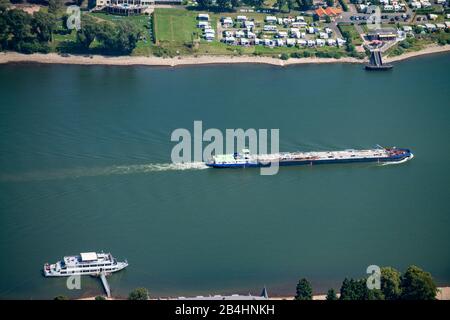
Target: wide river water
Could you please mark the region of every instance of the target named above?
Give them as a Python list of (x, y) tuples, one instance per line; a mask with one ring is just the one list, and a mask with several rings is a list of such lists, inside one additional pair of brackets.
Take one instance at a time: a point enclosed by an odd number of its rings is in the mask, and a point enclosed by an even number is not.
[[(65, 279), (46, 279), (40, 274), (43, 264), (61, 259), (65, 255), (104, 250), (129, 261), (129, 268), (110, 277), (113, 295), (124, 296), (135, 287), (147, 287), (153, 296), (260, 292), (265, 284), (272, 295), (293, 295), (298, 278), (305, 277), (311, 281), (316, 293), (339, 287), (344, 277), (364, 277), (368, 265), (393, 266), (403, 271), (408, 265), (415, 264), (429, 271), (441, 285), (450, 283), (450, 146), (450, 54), (440, 54), (396, 63), (392, 72), (368, 73), (359, 65), (303, 65), (284, 68), (260, 65), (201, 66), (173, 68), (41, 65), (0, 65), (0, 298), (51, 298), (60, 294), (74, 297), (101, 294), (103, 290), (98, 280), (88, 277), (82, 279), (82, 290), (68, 291)], [(377, 144), (410, 148), (416, 156), (413, 160), (400, 165), (356, 164), (282, 168), (275, 176), (261, 176), (258, 169), (232, 170), (201, 169), (198, 165), (170, 165), (170, 154), (175, 143), (169, 140), (175, 128), (193, 129), (193, 120), (202, 120), (204, 128), (279, 128), (281, 151), (370, 148)]]

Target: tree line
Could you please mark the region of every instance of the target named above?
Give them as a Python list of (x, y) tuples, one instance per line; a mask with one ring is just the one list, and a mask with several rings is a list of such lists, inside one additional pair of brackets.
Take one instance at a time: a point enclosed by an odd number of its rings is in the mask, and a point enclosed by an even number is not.
[[(32, 15), (19, 9), (9, 9), (9, 1), (0, 0), (0, 51), (11, 50), (26, 53), (33, 53), (37, 52), (46, 53), (52, 51), (51, 44), (55, 33), (65, 34), (73, 32), (67, 28), (67, 23), (68, 15), (62, 14), (57, 0), (54, 6), (49, 6), (48, 12), (42, 11), (34, 12)], [(81, 20), (81, 29), (76, 32), (76, 42), (69, 45), (58, 48), (56, 50), (67, 52), (88, 52), (95, 39), (98, 43), (97, 47), (103, 52), (118, 54), (129, 54), (135, 48), (140, 36), (140, 31), (132, 24), (126, 21), (115, 23), (104, 21), (99, 21), (89, 16), (84, 14)]]
[[(437, 287), (430, 273), (424, 271), (416, 266), (409, 266), (404, 274), (391, 267), (387, 267), (381, 268), (380, 289), (368, 289), (366, 278), (358, 279), (346, 278), (341, 285), (339, 299), (336, 292), (333, 288), (329, 289), (326, 296), (326, 300), (436, 300)], [(297, 283), (295, 300), (312, 300), (313, 296), (312, 291), (312, 287), (308, 280), (304, 278)]]
[[(339, 298), (334, 288), (329, 289), (326, 296), (326, 300), (436, 300), (437, 287), (430, 273), (426, 272), (417, 266), (409, 266), (404, 274), (391, 267), (385, 267), (381, 268), (380, 284), (380, 289), (368, 289), (366, 278), (358, 279), (346, 278), (341, 285)], [(311, 284), (307, 279), (303, 278), (297, 283), (295, 300), (313, 300), (313, 290)], [(149, 293), (146, 288), (135, 288), (128, 296), (128, 300), (149, 300)], [(54, 300), (67, 300), (67, 296), (56, 296)], [(97, 296), (95, 300), (104, 300), (103, 296)]]

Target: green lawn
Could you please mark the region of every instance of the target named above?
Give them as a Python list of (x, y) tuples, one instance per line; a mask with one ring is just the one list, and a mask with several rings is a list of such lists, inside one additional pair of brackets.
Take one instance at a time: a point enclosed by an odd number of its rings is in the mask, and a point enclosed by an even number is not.
[(186, 42), (190, 42), (194, 39), (195, 35), (199, 31), (196, 27), (196, 18), (197, 12), (180, 9), (176, 9), (156, 8), (154, 12), (154, 24), (156, 43), (163, 42), (169, 42), (178, 45), (182, 44)]
[(354, 25), (346, 25), (340, 24), (338, 26), (341, 32), (349, 32), (352, 40), (353, 44), (357, 46), (362, 44), (363, 42), (362, 38), (361, 37), (356, 29)]

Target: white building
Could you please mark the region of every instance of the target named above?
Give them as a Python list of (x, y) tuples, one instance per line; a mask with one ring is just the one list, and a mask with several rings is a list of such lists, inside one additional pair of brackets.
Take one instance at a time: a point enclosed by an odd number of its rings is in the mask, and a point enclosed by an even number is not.
[(325, 45), (325, 41), (322, 39), (316, 39), (316, 45), (320, 47), (324, 46)]
[(337, 38), (336, 41), (338, 46), (342, 46), (345, 45), (346, 41), (345, 39)]
[(246, 46), (250, 45), (250, 43), (248, 39), (244, 38), (240, 38), (239, 42), (240, 44), (241, 45)]
[(425, 24), (426, 29), (429, 31), (435, 31), (436, 29), (436, 25), (434, 24)]
[(237, 38), (241, 38), (245, 37), (245, 32), (241, 30), (237, 30), (236, 32), (235, 30), (235, 35), (233, 35)]
[(418, 1), (412, 1), (411, 4), (412, 8), (415, 9), (420, 9), (422, 6), (420, 2)]
[(280, 46), (284, 46), (285, 42), (283, 39), (277, 39), (275, 40), (276, 46), (282, 47)]
[(292, 21), (291, 26), (297, 28), (306, 27), (307, 25), (307, 23), (303, 21), (295, 21), (297, 22), (293, 22)]
[(411, 32), (413, 30), (411, 26), (403, 26), (402, 29), (403, 27), (403, 31), (407, 32)]
[(198, 13), (197, 19), (203, 21), (209, 21), (209, 14), (200, 13), (199, 15)]
[(197, 23), (197, 27), (200, 28), (208, 28), (210, 25), (208, 21), (200, 21)]
[(254, 21), (244, 21), (244, 28), (245, 26), (248, 30), (249, 28), (251, 29), (255, 27), (255, 25)]
[(229, 27), (233, 26), (233, 21), (231, 17), (226, 17), (222, 19), (222, 25), (225, 27)]
[(286, 45), (289, 46), (295, 46), (296, 44), (296, 40), (294, 39), (286, 39)]
[(266, 16), (265, 21), (265, 22), (270, 23), (277, 23), (277, 18), (274, 16)]
[(269, 39), (264, 39), (264, 46), (273, 47), (274, 45), (274, 44), (273, 40)]
[(307, 46), (307, 41), (303, 39), (298, 39), (297, 42), (298, 45), (301, 46)]
[(277, 27), (274, 25), (265, 25), (264, 24), (263, 31), (270, 32), (275, 32), (277, 31)]

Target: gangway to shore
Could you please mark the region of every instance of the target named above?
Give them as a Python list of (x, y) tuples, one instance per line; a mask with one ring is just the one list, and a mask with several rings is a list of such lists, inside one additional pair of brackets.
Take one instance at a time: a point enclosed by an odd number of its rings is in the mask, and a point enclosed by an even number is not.
[(392, 68), (392, 65), (388, 64), (383, 64), (381, 52), (380, 50), (371, 50), (371, 54), (369, 62), (370, 63), (366, 65), (366, 70), (387, 70)]
[(106, 274), (105, 272), (101, 272), (100, 274), (100, 278), (102, 282), (103, 286), (108, 298), (112, 297), (111, 296), (110, 287), (108, 282), (106, 278)]

